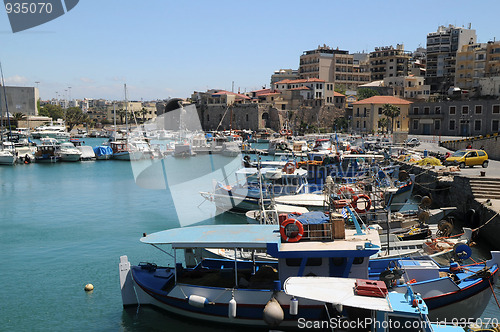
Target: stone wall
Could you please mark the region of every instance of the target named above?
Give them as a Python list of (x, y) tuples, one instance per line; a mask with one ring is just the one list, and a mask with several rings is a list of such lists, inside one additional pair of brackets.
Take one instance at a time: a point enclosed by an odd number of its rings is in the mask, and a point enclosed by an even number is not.
[(489, 159), (500, 160), (500, 146), (499, 133), (494, 133), (496, 134), (490, 135), (473, 137), (465, 139), (444, 141), (440, 142), (440, 145), (447, 148), (451, 150), (456, 150), (465, 149), (470, 143), (472, 146), (472, 148), (478, 149), (484, 146), (484, 150), (487, 152)]

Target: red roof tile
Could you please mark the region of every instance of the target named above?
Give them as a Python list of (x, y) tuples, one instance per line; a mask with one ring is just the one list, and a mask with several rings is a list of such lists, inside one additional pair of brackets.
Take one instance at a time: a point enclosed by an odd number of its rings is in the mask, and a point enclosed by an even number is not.
[(345, 97), (345, 95), (338, 92), (334, 91), (334, 96), (339, 97)]
[(310, 90), (310, 88), (306, 86), (300, 86), (302, 87), (298, 87), (289, 89), (290, 90)]
[(353, 103), (353, 105), (374, 104), (389, 104), (404, 105), (408, 105), (412, 103), (408, 101), (407, 100), (392, 96), (372, 96), (372, 97), (358, 101)]

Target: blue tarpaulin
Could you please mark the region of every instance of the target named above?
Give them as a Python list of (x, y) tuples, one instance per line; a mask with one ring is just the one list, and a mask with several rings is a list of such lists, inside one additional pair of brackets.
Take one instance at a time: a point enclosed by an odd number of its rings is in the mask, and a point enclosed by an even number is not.
[(311, 211), (298, 216), (295, 214), (291, 214), (290, 213), (289, 218), (295, 219), (297, 220), (304, 225), (309, 224), (319, 224), (328, 223), (329, 221), (329, 215), (326, 214), (320, 211)]
[(97, 157), (104, 155), (112, 155), (113, 153), (111, 147), (107, 146), (97, 146), (99, 147), (94, 147), (94, 149), (93, 149), (96, 156)]

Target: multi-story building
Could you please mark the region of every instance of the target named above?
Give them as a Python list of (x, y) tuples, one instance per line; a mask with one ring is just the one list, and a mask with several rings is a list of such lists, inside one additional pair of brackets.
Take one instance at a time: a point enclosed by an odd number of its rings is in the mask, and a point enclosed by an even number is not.
[(479, 79), (485, 76), (486, 58), (486, 43), (480, 43), (478, 44), (471, 44), (463, 45), (461, 49), (457, 53), (456, 59), (455, 80), (455, 86), (462, 89), (471, 90), (479, 86)]
[(500, 76), (500, 41), (496, 42), (489, 41), (487, 44), (486, 54), (487, 52), (487, 59), (485, 71), (485, 77), (495, 77)]
[(410, 59), (409, 70), (409, 74), (411, 75), (424, 77), (426, 72), (426, 49), (421, 47), (418, 47), (412, 54), (411, 58)]
[(315, 78), (336, 84), (341, 84), (347, 89), (355, 89), (358, 85), (366, 83), (370, 81), (370, 72), (366, 70), (367, 68), (359, 63), (355, 64), (353, 55), (345, 50), (334, 49), (324, 45), (314, 50), (304, 51), (300, 58), (299, 74), (301, 79)]
[(275, 71), (273, 75), (271, 77), (271, 85), (279, 81), (285, 80), (286, 79), (290, 80), (294, 80), (299, 78), (299, 75), (298, 70), (292, 69), (282, 69)]
[(485, 135), (498, 132), (500, 131), (500, 101), (496, 100), (471, 100), (469, 101), (457, 101), (418, 103), (412, 104), (409, 116), (410, 120), (410, 134), (422, 135), (449, 136), (466, 136)]
[(424, 77), (411, 75), (409, 76), (388, 77), (384, 79), (384, 86), (392, 87), (394, 95), (403, 98), (419, 99), (428, 100), (430, 96), (430, 86), (424, 84)]
[(409, 72), (409, 64), (411, 56), (411, 52), (404, 51), (404, 44), (397, 44), (396, 49), (392, 46), (376, 47), (374, 52), (370, 52), (370, 61), (371, 81), (382, 80), (388, 77), (407, 76)]
[(476, 43), (476, 30), (463, 28), (450, 25), (448, 27), (440, 26), (436, 32), (428, 33), (427, 38), (426, 79), (426, 84), (431, 85), (431, 93), (435, 92), (445, 94), (448, 90), (455, 82), (455, 77), (456, 59), (457, 51), (461, 49), (463, 45), (472, 44)]
[(324, 80), (315, 78), (306, 78), (308, 79), (289, 80), (285, 80), (277, 82), (271, 87), (280, 92), (290, 90), (299, 91), (299, 94), (302, 98), (304, 105), (313, 106), (332, 105), (335, 103), (334, 96), (334, 83), (326, 82)]
[(389, 96), (374, 96), (353, 103), (352, 128), (355, 132), (362, 133), (374, 133), (382, 129), (379, 125), (379, 120), (384, 117), (383, 112), (383, 106), (386, 104), (390, 104), (399, 108), (400, 112), (399, 116), (394, 118), (394, 122), (393, 127), (395, 131), (408, 131), (408, 115), (411, 102), (397, 97)]

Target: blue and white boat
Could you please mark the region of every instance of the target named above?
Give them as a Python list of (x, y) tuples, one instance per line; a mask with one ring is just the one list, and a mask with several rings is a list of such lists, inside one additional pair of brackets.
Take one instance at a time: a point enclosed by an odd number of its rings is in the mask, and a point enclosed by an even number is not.
[[(345, 230), (345, 239), (323, 242), (318, 241), (282, 242), (277, 225), (213, 225), (173, 229), (147, 235), (140, 241), (158, 247), (164, 245), (170, 246), (174, 252), (172, 266), (161, 267), (151, 263), (142, 263), (136, 266), (131, 266), (126, 255), (120, 258), (120, 277), (123, 305), (149, 304), (180, 315), (212, 322), (252, 326), (284, 326), (297, 327), (297, 318), (320, 319), (327, 318), (324, 303), (304, 299), (298, 304), (298, 314), (290, 314), (290, 306), (294, 306), (292, 296), (286, 295), (281, 286), (289, 276), (315, 275), (359, 278), (368, 279), (368, 257), (377, 253), (380, 247), (378, 233), (374, 230), (358, 236), (354, 230)], [(278, 262), (241, 261), (226, 259), (202, 259), (194, 254), (203, 248), (227, 248), (265, 251), (270, 255), (277, 258)], [(184, 255), (187, 265), (176, 261), (180, 249)]]
[[(345, 330), (349, 328), (377, 332), (393, 331), (403, 329), (410, 331), (435, 332), (442, 332), (465, 331), (462, 327), (437, 322), (432, 323), (428, 316), (429, 308), (418, 293), (414, 292), (408, 285), (405, 293), (399, 293), (392, 291), (388, 291), (384, 284), (357, 279), (328, 277), (292, 277), (285, 280), (284, 289), (287, 294), (297, 298), (297, 302), (306, 299), (324, 302), (329, 307), (342, 312), (343, 316), (333, 317), (325, 321), (298, 320), (298, 327), (308, 329), (333, 329)], [(346, 319), (353, 315), (357, 316), (355, 320)]]
[[(150, 305), (184, 316), (212, 322), (238, 325), (296, 327), (299, 319), (316, 320), (327, 319), (331, 314), (340, 315), (344, 311), (337, 307), (336, 312), (328, 312), (323, 302), (309, 299), (300, 300), (298, 304), (294, 298), (283, 290), (282, 286), (289, 277), (313, 276), (381, 280), (385, 282), (391, 292), (406, 293), (408, 284), (426, 300), (432, 319), (478, 318), (491, 296), (490, 284), (494, 283), (500, 259), (500, 252), (492, 252), (493, 259), (482, 264), (462, 266), (440, 266), (430, 258), (418, 260), (412, 258), (371, 261), (370, 257), (377, 255), (380, 249), (380, 240), (377, 230), (363, 229), (356, 223), (356, 229), (344, 229), (344, 219), (336, 219), (320, 224), (304, 224), (288, 218), (280, 226), (274, 225), (214, 225), (172, 229), (144, 236), (140, 241), (151, 245), (167, 253), (161, 246), (165, 245), (172, 249), (171, 266), (158, 266), (153, 263), (142, 263), (132, 267), (126, 256), (120, 257), (120, 277), (123, 305)], [(240, 250), (255, 250), (253, 259), (244, 261), (236, 259), (203, 258), (203, 248), (227, 248), (236, 252)], [(264, 252), (277, 261), (257, 261), (257, 252)], [(179, 249), (184, 256), (185, 264), (177, 261)]]
[(273, 197), (277, 197), (309, 193), (310, 188), (307, 181), (307, 171), (305, 170), (296, 168), (294, 162), (289, 162), (282, 168), (265, 167), (260, 169), (256, 168), (243, 168), (235, 172), (236, 179), (236, 183), (231, 185), (226, 185), (219, 182), (216, 185), (213, 193), (202, 193), (202, 196), (214, 202), (217, 208), (223, 210), (230, 210), (247, 211), (259, 208), (260, 204), (269, 205)]

